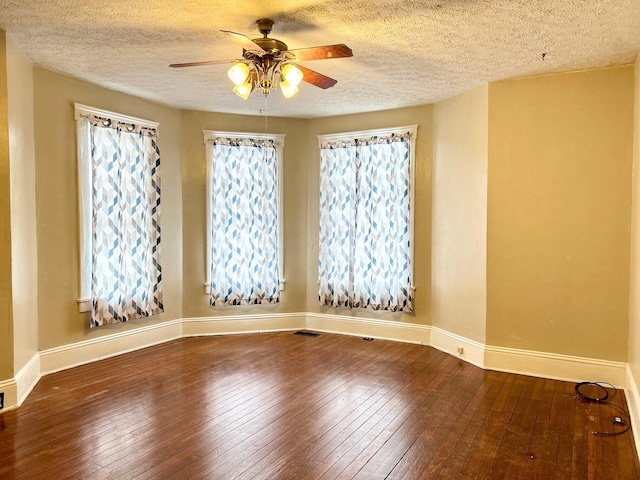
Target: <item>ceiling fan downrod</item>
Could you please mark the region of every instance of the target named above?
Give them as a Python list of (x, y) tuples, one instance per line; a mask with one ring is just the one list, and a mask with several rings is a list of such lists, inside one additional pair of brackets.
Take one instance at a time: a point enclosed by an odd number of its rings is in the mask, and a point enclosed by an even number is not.
[(263, 34), (263, 38), (267, 38), (267, 36), (271, 31), (273, 27), (274, 23), (274, 21), (270, 19), (266, 18), (256, 20), (256, 24), (260, 33)]

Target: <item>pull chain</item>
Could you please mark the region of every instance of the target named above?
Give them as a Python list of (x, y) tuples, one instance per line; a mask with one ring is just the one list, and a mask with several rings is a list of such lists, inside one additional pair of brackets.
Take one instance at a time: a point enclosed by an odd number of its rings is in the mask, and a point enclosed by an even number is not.
[(269, 134), (268, 133), (268, 100), (267, 102), (268, 96), (266, 95), (264, 96), (264, 100), (265, 106), (264, 104), (265, 120), (265, 135)]
[(265, 128), (265, 136), (263, 146), (262, 148), (263, 152), (263, 157), (264, 163), (266, 166), (267, 160), (267, 153), (268, 137), (267, 139), (268, 131), (268, 98), (265, 94), (264, 98)]

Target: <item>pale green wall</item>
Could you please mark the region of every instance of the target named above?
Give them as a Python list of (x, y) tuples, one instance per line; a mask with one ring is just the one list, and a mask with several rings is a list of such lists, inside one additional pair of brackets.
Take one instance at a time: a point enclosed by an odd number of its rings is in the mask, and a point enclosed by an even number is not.
[(5, 32), (0, 30), (0, 381), (7, 380), (13, 377), (14, 350), (13, 339), (12, 312), (11, 235), (10, 177), (9, 148), (8, 98), (7, 83), (7, 49)]
[[(631, 212), (631, 273), (630, 296), (630, 324), (628, 348), (628, 360), (630, 368), (636, 387), (640, 387), (640, 54), (635, 62), (635, 90), (634, 137), (633, 164), (633, 200)], [(634, 432), (637, 444), (640, 445), (639, 432)], [(640, 411), (636, 411), (637, 420), (640, 420)], [(640, 405), (635, 406), (640, 409)]]
[(487, 271), (487, 344), (498, 346), (626, 362), (628, 348), (631, 182), (633, 134), (633, 66), (622, 67), (503, 81), (489, 84), (489, 141)]
[(37, 278), (36, 202), (33, 115), (34, 110), (33, 97), (33, 67), (31, 61), (7, 38), (7, 72), (9, 128), (9, 147), (11, 182), (11, 233), (13, 238), (11, 255), (12, 271), (13, 336), (14, 346), (14, 375), (18, 373), (32, 358), (38, 351)]
[(481, 343), (485, 343), (486, 315), (487, 190), (488, 158), (488, 84), (434, 105), (433, 147), (433, 210), (432, 281), (433, 325), (447, 331)]

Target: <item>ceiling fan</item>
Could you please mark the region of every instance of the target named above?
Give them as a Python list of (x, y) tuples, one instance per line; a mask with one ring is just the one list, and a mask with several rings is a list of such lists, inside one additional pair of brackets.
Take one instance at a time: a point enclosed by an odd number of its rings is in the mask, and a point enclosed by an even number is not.
[(268, 37), (274, 24), (273, 20), (265, 18), (256, 21), (257, 26), (263, 38), (251, 39), (243, 34), (225, 30), (221, 31), (243, 46), (242, 59), (220, 60), (171, 64), (170, 67), (176, 68), (231, 63), (235, 64), (229, 69), (228, 75), (235, 85), (233, 92), (245, 100), (255, 88), (266, 96), (279, 85), (284, 97), (289, 98), (297, 93), (299, 81), (304, 81), (323, 89), (333, 87), (338, 81), (296, 63), (300, 61), (318, 60), (349, 57), (353, 56), (352, 50), (344, 44), (338, 44), (289, 50), (285, 43), (277, 39)]

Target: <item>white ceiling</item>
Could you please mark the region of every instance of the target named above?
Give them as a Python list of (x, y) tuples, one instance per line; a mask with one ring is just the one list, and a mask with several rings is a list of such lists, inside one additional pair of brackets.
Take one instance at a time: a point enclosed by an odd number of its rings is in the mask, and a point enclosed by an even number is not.
[(268, 16), (276, 21), (271, 36), (285, 42), (291, 49), (345, 42), (353, 51), (354, 57), (307, 62), (303, 65), (339, 80), (335, 87), (325, 90), (303, 83), (297, 96), (287, 100), (277, 91), (268, 96), (268, 114), (274, 116), (308, 118), (386, 109), (437, 102), (486, 83), (507, 78), (632, 63), (640, 50), (640, 2), (636, 0), (326, 0), (282, 0), (277, 2), (265, 0), (156, 0), (134, 1), (110, 0), (0, 0), (0, 26), (36, 65), (174, 107), (188, 109), (261, 115), (265, 98), (256, 91), (246, 102), (234, 95), (224, 65), (176, 69), (167, 68), (169, 63), (240, 58), (243, 49), (218, 30), (225, 29), (259, 37), (254, 20)]

